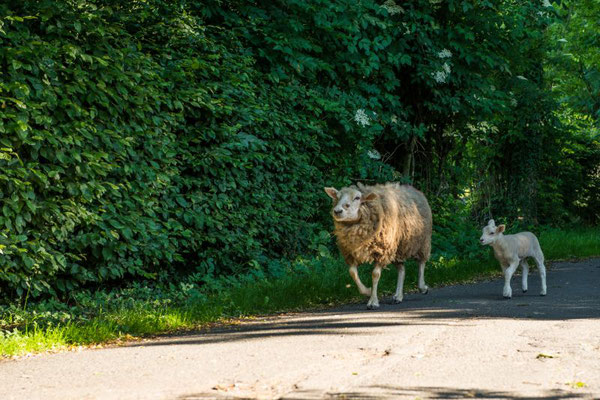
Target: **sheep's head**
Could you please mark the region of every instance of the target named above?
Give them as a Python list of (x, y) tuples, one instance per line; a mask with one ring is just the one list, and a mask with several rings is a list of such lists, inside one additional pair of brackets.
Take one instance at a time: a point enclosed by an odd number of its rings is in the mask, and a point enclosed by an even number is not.
[(377, 196), (375, 193), (370, 193), (366, 195), (356, 188), (352, 187), (347, 187), (343, 188), (339, 191), (332, 187), (327, 187), (323, 189), (333, 200), (332, 216), (336, 221), (343, 222), (349, 222), (358, 221), (360, 218), (360, 208), (363, 203), (374, 200)]
[(505, 229), (505, 225), (500, 225), (497, 228), (493, 219), (492, 219), (487, 223), (489, 224), (482, 229), (482, 235), (479, 242), (483, 245), (491, 244), (500, 238)]

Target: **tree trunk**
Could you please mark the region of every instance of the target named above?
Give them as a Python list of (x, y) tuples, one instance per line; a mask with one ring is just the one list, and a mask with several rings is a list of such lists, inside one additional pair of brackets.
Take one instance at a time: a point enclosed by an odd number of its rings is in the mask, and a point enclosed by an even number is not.
[(403, 172), (402, 172), (405, 177), (411, 177), (411, 171), (414, 171), (414, 151), (416, 144), (416, 137), (412, 136), (408, 144), (407, 154), (405, 155), (403, 168)]

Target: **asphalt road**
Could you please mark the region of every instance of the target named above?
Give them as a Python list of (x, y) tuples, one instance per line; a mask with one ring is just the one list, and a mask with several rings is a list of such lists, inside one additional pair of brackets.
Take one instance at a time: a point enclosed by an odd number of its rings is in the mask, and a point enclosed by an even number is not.
[[(270, 317), (190, 335), (135, 342), (119, 347), (40, 355), (23, 359), (0, 362), (0, 399), (198, 399), (217, 398), (306, 399), (453, 399), (474, 398), (497, 399), (600, 399), (600, 258), (574, 263), (554, 263), (548, 271), (548, 295), (540, 298), (537, 271), (530, 275), (528, 293), (520, 293), (520, 279), (513, 277), (513, 299), (502, 299), (502, 280), (432, 289), (428, 295), (407, 294), (403, 303), (396, 305), (384, 298), (378, 311), (368, 311), (363, 304), (306, 313)], [(394, 274), (384, 273), (382, 279), (395, 279)]]

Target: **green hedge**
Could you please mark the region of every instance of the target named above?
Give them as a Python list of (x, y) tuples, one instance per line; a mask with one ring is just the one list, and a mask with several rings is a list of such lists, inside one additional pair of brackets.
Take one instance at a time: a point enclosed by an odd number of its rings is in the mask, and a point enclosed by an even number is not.
[[(325, 185), (343, 185), (355, 180), (376, 181), (407, 179), (400, 174), (412, 138), (426, 144), (430, 152), (421, 158), (417, 150), (410, 149), (423, 168), (444, 158), (445, 146), (460, 146), (458, 131), (479, 138), (482, 131), (471, 128), (480, 121), (508, 116), (515, 107), (511, 95), (516, 76), (538, 65), (519, 59), (523, 70), (508, 71), (520, 45), (527, 50), (538, 38), (530, 33), (545, 26), (549, 17), (538, 15), (542, 6), (486, 1), (418, 1), (405, 3), (339, 0), (269, 2), (235, 1), (194, 1), (38, 0), (0, 5), (0, 170), (0, 248), (3, 252), (0, 279), (1, 297), (66, 293), (83, 285), (186, 276), (199, 283), (215, 275), (278, 268), (278, 260), (291, 259), (329, 244), (328, 201), (321, 188)], [(430, 175), (423, 173), (422, 187), (430, 184)], [(543, 87), (532, 85), (544, 97)]]
[[(45, 1), (4, 7), (0, 59), (5, 68), (1, 84), (2, 189), (0, 193), (3, 263), (0, 278), (4, 290), (21, 294), (31, 288), (33, 294), (70, 290), (81, 284), (142, 276), (150, 279), (179, 269), (202, 276), (258, 268), (267, 258), (291, 257), (306, 248), (317, 228), (316, 218), (325, 203), (318, 189), (325, 182), (320, 167), (331, 164), (327, 123), (321, 119), (323, 97), (314, 97), (311, 89), (299, 85), (268, 84), (239, 39), (221, 28), (203, 26), (199, 18), (187, 17), (176, 8), (158, 2), (120, 10), (118, 3)], [(329, 106), (343, 109), (334, 99)]]

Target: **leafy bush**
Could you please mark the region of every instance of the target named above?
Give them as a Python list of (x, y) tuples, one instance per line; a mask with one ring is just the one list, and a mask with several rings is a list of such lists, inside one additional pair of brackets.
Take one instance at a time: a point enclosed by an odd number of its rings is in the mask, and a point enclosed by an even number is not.
[[(289, 260), (303, 254), (325, 254), (331, 244), (328, 201), (321, 186), (392, 180), (413, 181), (428, 193), (439, 217), (438, 254), (471, 251), (467, 237), (454, 244), (456, 234), (469, 229), (468, 209), (461, 209), (458, 226), (450, 214), (466, 189), (480, 208), (487, 198), (478, 191), (479, 167), (490, 161), (503, 186), (488, 198), (507, 195), (503, 189), (518, 186), (525, 170), (519, 170), (519, 179), (500, 174), (502, 154), (525, 123), (532, 128), (517, 135), (529, 144), (542, 143), (549, 148), (560, 142), (548, 113), (555, 109), (540, 74), (544, 39), (539, 32), (551, 21), (551, 12), (541, 5), (510, 2), (430, 1), (401, 2), (301, 0), (283, 2), (155, 0), (131, 3), (112, 0), (42, 0), (34, 2), (9, 2), (0, 6), (0, 149), (0, 249), (4, 254), (0, 278), (1, 297), (66, 296), (76, 288), (97, 287), (102, 283), (125, 284), (140, 279), (169, 281), (186, 275), (188, 282), (210, 284), (214, 275), (281, 274)], [(521, 198), (511, 209), (531, 207), (545, 190), (537, 172), (531, 198)], [(539, 155), (531, 162), (544, 172), (553, 158)], [(531, 83), (525, 88), (518, 74), (525, 74)], [(484, 156), (474, 150), (485, 142)]]
[[(308, 247), (321, 219), (315, 216), (326, 202), (318, 189), (324, 182), (322, 171), (334, 163), (330, 150), (336, 146), (321, 115), (325, 105), (351, 119), (351, 114), (335, 98), (344, 93), (314, 98), (312, 90), (301, 85), (269, 84), (237, 36), (218, 27), (205, 26), (199, 17), (185, 17), (178, 6), (160, 2), (123, 8), (118, 2), (44, 2), (4, 5), (1, 61), (7, 68), (2, 80), (2, 137), (3, 189), (1, 195), (4, 265), (0, 275), (5, 293), (30, 294), (68, 292), (78, 285), (134, 277), (154, 278), (179, 270), (201, 276), (256, 268), (270, 258), (292, 257)], [(338, 168), (356, 170), (352, 159)], [(345, 128), (358, 134), (360, 130), (348, 122)]]

